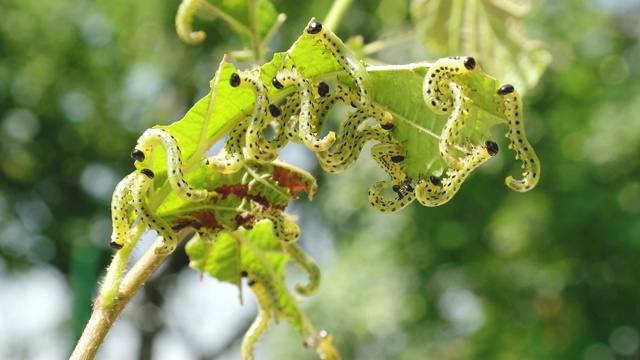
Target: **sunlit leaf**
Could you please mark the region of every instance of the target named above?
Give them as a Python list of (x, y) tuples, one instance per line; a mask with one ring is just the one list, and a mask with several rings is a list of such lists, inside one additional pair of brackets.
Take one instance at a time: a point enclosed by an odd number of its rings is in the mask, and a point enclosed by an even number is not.
[(529, 10), (531, 1), (525, 0), (510, 1), (506, 0), (418, 0), (413, 3), (411, 11), (418, 33), (426, 45), (443, 56), (474, 56), (489, 74), (512, 84), (523, 93), (535, 86), (552, 58), (542, 42), (529, 39), (525, 32), (522, 18)]

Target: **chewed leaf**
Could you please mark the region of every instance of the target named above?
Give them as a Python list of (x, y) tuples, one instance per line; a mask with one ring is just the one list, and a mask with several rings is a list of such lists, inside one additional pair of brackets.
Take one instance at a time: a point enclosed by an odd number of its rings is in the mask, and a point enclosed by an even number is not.
[(263, 164), (248, 162), (243, 170), (232, 174), (222, 174), (212, 170), (206, 166), (202, 166), (191, 172), (187, 178), (194, 187), (207, 189), (217, 194), (208, 200), (201, 202), (193, 202), (185, 201), (173, 193), (169, 194), (158, 210), (158, 214), (162, 217), (169, 220), (174, 227), (184, 227), (203, 228), (232, 231), (243, 225), (247, 225), (246, 219), (239, 217), (245, 211), (251, 210), (246, 202), (258, 204), (263, 208), (268, 208), (284, 210), (290, 201), (296, 198), (296, 194), (300, 191), (307, 192), (310, 198), (316, 190), (315, 178), (303, 170), (278, 162)]
[[(403, 68), (369, 67), (375, 91), (375, 102), (394, 116), (393, 136), (403, 144), (407, 151), (407, 156), (404, 161), (408, 177), (415, 179), (433, 174), (440, 175), (447, 166), (439, 151), (439, 142), (443, 127), (447, 121), (448, 115), (438, 115), (431, 111), (423, 99), (422, 86), (430, 64), (416, 64), (416, 66)], [(499, 83), (481, 71), (474, 71), (459, 77), (460, 84), (467, 88), (466, 92), (471, 100), (470, 113), (466, 121), (466, 127), (462, 130), (458, 139), (458, 155), (462, 156), (469, 150), (465, 144), (476, 144), (491, 139), (491, 129), (495, 124), (506, 123), (504, 105), (499, 103), (501, 99), (496, 93)]]
[(414, 2), (411, 13), (417, 27), (418, 34), (423, 38), (426, 45), (444, 55), (465, 55), (477, 57), (488, 73), (513, 84), (522, 92), (535, 86), (539, 78), (551, 60), (551, 56), (542, 42), (529, 39), (525, 33), (522, 18), (529, 10), (531, 1), (525, 0), (514, 1), (508, 0), (475, 0), (453, 1), (422, 0)]
[(274, 319), (282, 319), (287, 321), (302, 335), (306, 334), (298, 304), (287, 289), (284, 283), (284, 268), (287, 262), (291, 260), (290, 256), (282, 250), (280, 240), (274, 236), (271, 221), (263, 221), (258, 223), (250, 230), (240, 230), (232, 234), (222, 233), (214, 243), (210, 243), (197, 236), (190, 240), (185, 249), (190, 259), (190, 267), (206, 273), (223, 281), (238, 285), (242, 275), (246, 274), (249, 280), (259, 282), (269, 290), (273, 308), (264, 310), (272, 311)]

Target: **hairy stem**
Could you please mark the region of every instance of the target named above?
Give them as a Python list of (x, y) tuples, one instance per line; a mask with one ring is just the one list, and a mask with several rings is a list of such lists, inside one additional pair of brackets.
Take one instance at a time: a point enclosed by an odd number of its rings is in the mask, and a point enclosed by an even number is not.
[[(94, 358), (100, 346), (104, 340), (108, 332), (123, 310), (140, 288), (167, 257), (154, 254), (155, 247), (162, 247), (162, 242), (159, 237), (150, 248), (135, 264), (125, 275), (120, 284), (119, 291), (116, 300), (109, 306), (104, 302), (102, 294), (97, 297), (94, 303), (92, 315), (83, 332), (69, 360), (86, 360)], [(182, 242), (190, 232), (186, 230), (178, 234), (179, 242)], [(113, 262), (121, 261), (118, 256), (115, 256)]]

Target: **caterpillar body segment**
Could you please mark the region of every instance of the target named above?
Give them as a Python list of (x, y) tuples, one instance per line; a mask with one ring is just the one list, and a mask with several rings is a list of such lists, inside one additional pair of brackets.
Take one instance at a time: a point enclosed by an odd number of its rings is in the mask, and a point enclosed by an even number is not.
[(540, 162), (532, 147), (526, 138), (523, 119), (523, 108), (521, 96), (512, 85), (506, 84), (499, 88), (497, 93), (503, 98), (504, 104), (506, 109), (504, 113), (507, 118), (508, 128), (508, 132), (506, 136), (510, 141), (509, 148), (513, 149), (516, 153), (516, 158), (522, 161), (522, 167), (524, 170), (522, 179), (517, 180), (510, 176), (506, 178), (506, 185), (515, 190), (521, 192), (527, 191), (535, 187), (539, 179), (540, 171)]
[(197, 202), (205, 200), (209, 195), (208, 191), (203, 189), (195, 190), (190, 187), (184, 178), (181, 152), (176, 139), (164, 129), (151, 128), (145, 131), (138, 141), (136, 148), (132, 151), (131, 155), (136, 161), (141, 162), (148, 158), (157, 146), (161, 146), (165, 152), (167, 160), (167, 177), (172, 188), (183, 200)]
[(314, 151), (323, 151), (330, 147), (335, 141), (335, 133), (331, 132), (321, 139), (317, 136), (320, 129), (318, 129), (314, 113), (313, 104), (313, 94), (312, 87), (308, 79), (303, 78), (300, 73), (294, 70), (280, 70), (273, 80), (274, 87), (281, 88), (288, 85), (294, 85), (300, 97), (300, 111), (298, 117), (298, 135), (303, 143), (310, 149)]
[(476, 69), (476, 62), (474, 58), (470, 57), (450, 57), (437, 60), (428, 70), (423, 83), (423, 97), (426, 104), (435, 114), (445, 114), (450, 112), (453, 105), (453, 100), (450, 93), (449, 84), (455, 77), (467, 73)]
[(372, 103), (373, 95), (373, 85), (364, 65), (358, 60), (352, 52), (348, 50), (340, 38), (312, 18), (305, 31), (327, 49), (332, 54), (339, 64), (354, 80), (358, 89), (359, 94), (359, 98), (355, 100), (359, 107), (366, 108)]
[(422, 205), (430, 207), (439, 206), (446, 203), (455, 195), (471, 172), (490, 158), (498, 153), (498, 145), (492, 141), (486, 141), (484, 144), (474, 147), (471, 153), (462, 160), (463, 166), (459, 169), (450, 169), (447, 173), (447, 177), (442, 179), (432, 176), (427, 179), (421, 179), (417, 184), (415, 188), (416, 198)]

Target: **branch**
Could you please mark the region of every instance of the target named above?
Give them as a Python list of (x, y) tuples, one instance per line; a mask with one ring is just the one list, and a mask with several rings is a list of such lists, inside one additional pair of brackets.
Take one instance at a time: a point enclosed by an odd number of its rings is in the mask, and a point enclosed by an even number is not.
[[(112, 308), (104, 305), (103, 301), (103, 297), (99, 295), (94, 302), (94, 309), (90, 319), (85, 328), (69, 360), (84, 360), (93, 359), (108, 332), (123, 310), (140, 288), (157, 269), (168, 256), (159, 256), (154, 253), (155, 248), (162, 246), (161, 238), (157, 238), (153, 245), (135, 264), (127, 273), (122, 280), (117, 300)], [(192, 232), (188, 230), (178, 233), (178, 239), (180, 243)]]

